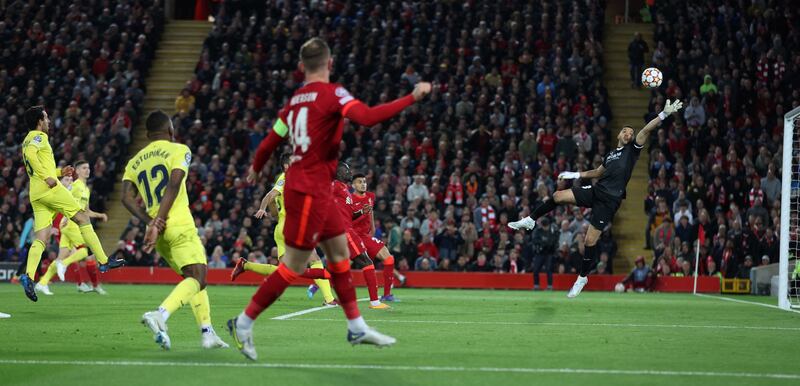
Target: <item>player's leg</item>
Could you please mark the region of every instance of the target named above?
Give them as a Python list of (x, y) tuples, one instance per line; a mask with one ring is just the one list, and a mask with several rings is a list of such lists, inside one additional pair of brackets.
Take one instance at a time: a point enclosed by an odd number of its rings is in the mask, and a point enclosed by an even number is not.
[[(176, 272), (183, 275), (184, 279), (175, 286), (171, 292), (162, 302), (157, 310), (146, 312), (142, 317), (142, 323), (153, 331), (156, 343), (166, 350), (170, 349), (171, 344), (167, 331), (167, 322), (170, 316), (184, 304), (188, 304), (195, 295), (205, 288), (205, 270), (196, 269), (191, 265), (205, 265), (205, 254), (202, 250), (202, 258), (191, 255), (180, 255), (188, 251), (184, 248), (185, 243), (193, 241), (184, 234), (187, 229), (174, 229), (168, 227), (156, 242), (156, 250)], [(196, 231), (192, 229), (194, 235), (196, 236)], [(202, 249), (202, 245), (198, 246)]]
[[(308, 275), (313, 275), (318, 278), (313, 278), (314, 284), (309, 286), (307, 291), (309, 299), (313, 298), (316, 291), (319, 290), (322, 294), (324, 301), (324, 305), (336, 306), (338, 303), (333, 295), (329, 279), (330, 275), (324, 266), (318, 254), (314, 250), (309, 261), (309, 269), (305, 270)], [(307, 277), (304, 273), (303, 277)]]
[(380, 302), (378, 294), (377, 283), (377, 278), (373, 261), (367, 255), (366, 249), (364, 244), (358, 236), (350, 232), (346, 232), (349, 254), (354, 266), (360, 267), (368, 290), (370, 301), (369, 309), (387, 309), (391, 307)]
[(56, 260), (51, 263), (44, 275), (40, 279), (36, 285), (35, 288), (37, 292), (41, 292), (47, 295), (53, 295), (49, 288), (49, 283), (56, 274), (58, 270), (57, 266), (63, 265), (62, 262), (70, 253), (70, 249), (64, 245), (64, 239), (62, 234), (62, 238), (60, 244), (59, 252)]
[(78, 224), (80, 232), (86, 245), (90, 250), (100, 264), (99, 271), (101, 272), (105, 272), (110, 269), (117, 268), (123, 266), (125, 262), (124, 259), (114, 257), (110, 259), (103, 250), (102, 245), (91, 223), (89, 216), (83, 211), (79, 211), (70, 218)]
[(534, 285), (534, 290), (540, 290), (540, 276), (541, 270), (543, 263), (543, 256), (538, 253), (533, 257), (532, 269), (533, 273)]
[(356, 302), (356, 292), (352, 282), (350, 267), (349, 250), (344, 233), (320, 243), (322, 248), (329, 261), (329, 268), (332, 276), (331, 281), (348, 322), (348, 341), (352, 344), (372, 344), (380, 346), (389, 346), (397, 341), (393, 338), (382, 334), (368, 326), (361, 315)]
[(396, 301), (395, 297), (391, 293), (394, 280), (394, 258), (382, 242), (373, 237), (365, 236), (361, 238), (367, 252), (367, 256), (374, 260), (380, 260), (383, 265), (383, 269), (382, 274), (384, 283), (383, 284), (383, 296), (379, 299), (382, 301)]
[(25, 273), (21, 275), (19, 279), (26, 296), (31, 300), (35, 302), (39, 299), (36, 294), (34, 282), (42, 255), (46, 248), (46, 243), (51, 235), (51, 224), (55, 213), (46, 205), (38, 200), (31, 202), (34, 214), (34, 239), (28, 251)]
[(568, 297), (573, 298), (579, 295), (583, 288), (588, 282), (587, 276), (591, 269), (597, 257), (598, 253), (596, 244), (602, 232), (601, 230), (597, 229), (593, 223), (595, 222), (594, 218), (598, 215), (593, 213), (593, 221), (590, 223), (589, 228), (585, 237), (585, 248), (584, 255), (582, 259), (578, 278), (569, 292)]
[(85, 260), (85, 268), (92, 286), (91, 290), (101, 295), (105, 295), (108, 293), (100, 286), (99, 275), (99, 268), (95, 257), (94, 255), (88, 256)]
[[(535, 220), (544, 215), (550, 212), (559, 205), (576, 204), (580, 204), (580, 199), (579, 192), (572, 188), (573, 189), (568, 189), (556, 191), (553, 195), (544, 200), (529, 216), (514, 222), (511, 222), (507, 225), (511, 228), (516, 230), (524, 228), (524, 229), (531, 230), (535, 227)], [(586, 205), (591, 205), (590, 203)]]

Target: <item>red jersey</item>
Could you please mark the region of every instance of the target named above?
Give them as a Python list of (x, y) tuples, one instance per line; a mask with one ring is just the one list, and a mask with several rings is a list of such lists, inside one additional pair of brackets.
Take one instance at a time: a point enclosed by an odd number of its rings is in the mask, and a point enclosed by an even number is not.
[(354, 211), (353, 201), (353, 197), (349, 190), (349, 186), (341, 181), (333, 180), (332, 189), (334, 199), (339, 212), (348, 231), (352, 231), (353, 227), (352, 215)]
[[(357, 219), (353, 220), (353, 230), (359, 235), (371, 236), (373, 218), (371, 213), (359, 216)], [(366, 205), (374, 207), (375, 203), (375, 195), (371, 192), (366, 192), (361, 197), (357, 194), (352, 194), (353, 206), (354, 212), (362, 209)]]
[(347, 106), (357, 101), (344, 87), (336, 83), (313, 82), (305, 85), (294, 92), (288, 103), (279, 113), (279, 118), (289, 127), (288, 134), (293, 150), (292, 162), (286, 174), (286, 188), (316, 196), (329, 194), (328, 189), (319, 189), (334, 179), (338, 163), (344, 116)]

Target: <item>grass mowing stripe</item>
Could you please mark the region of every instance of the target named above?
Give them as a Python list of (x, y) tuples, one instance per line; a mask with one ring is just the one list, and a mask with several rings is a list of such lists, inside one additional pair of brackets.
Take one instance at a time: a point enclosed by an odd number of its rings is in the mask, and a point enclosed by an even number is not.
[[(778, 309), (782, 309), (776, 305), (774, 305), (763, 303), (744, 300), (731, 298), (722, 296), (708, 295), (698, 293), (694, 295), (701, 297), (716, 299), (728, 301), (737, 303), (746, 304), (756, 305), (771, 308)], [(796, 313), (800, 313), (798, 310), (789, 309), (789, 310), (782, 310)]]
[(648, 375), (655, 376), (689, 376), (722, 377), (769, 378), (776, 379), (800, 379), (800, 374), (780, 373), (724, 372), (702, 371), (635, 370), (594, 369), (582, 368), (519, 368), (485, 367), (435, 366), (414, 366), (343, 364), (333, 364), (271, 363), (195, 362), (161, 361), (104, 361), (40, 360), (6, 360), (0, 359), (0, 365), (59, 365), (98, 366), (171, 367), (214, 367), (299, 369), (383, 370), (394, 371), (449, 372), (519, 373), (539, 374), (546, 373), (571, 374), (623, 375), (636, 376)]
[[(585, 323), (563, 322), (517, 322), (489, 321), (452, 321), (430, 320), (404, 320), (400, 319), (396, 320), (384, 319), (369, 319), (368, 322), (402, 323), (423, 324), (442, 324), (465, 325), (514, 325), (523, 326), (527, 325), (534, 326), (562, 326), (585, 327), (607, 327), (630, 328), (696, 328), (700, 329), (763, 330), (788, 331), (800, 331), (800, 327), (782, 327), (760, 326), (706, 325), (664, 324), (646, 324), (624, 323)], [(290, 319), (293, 321), (341, 321), (341, 319), (325, 318), (303, 318), (299, 319)]]
[[(323, 306), (311, 308), (291, 313), (278, 316), (271, 318), (274, 320), (287, 320), (297, 316), (303, 315), (314, 312), (318, 311), (332, 308), (336, 308), (336, 306), (323, 305)], [(369, 300), (369, 298), (356, 299), (360, 302)], [(336, 319), (341, 320), (342, 319)]]

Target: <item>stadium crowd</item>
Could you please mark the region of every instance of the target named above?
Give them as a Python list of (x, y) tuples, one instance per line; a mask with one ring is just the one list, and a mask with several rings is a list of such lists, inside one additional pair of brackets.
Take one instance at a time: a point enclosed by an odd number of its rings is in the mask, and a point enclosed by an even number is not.
[(659, 1), (655, 5), (655, 46), (651, 53), (653, 66), (662, 69), (667, 83), (653, 93), (646, 119), (660, 112), (665, 98), (681, 98), (686, 106), (682, 118), (662, 127), (651, 140), (649, 195), (643, 206), (650, 222), (646, 234), (647, 246), (654, 249), (653, 269), (658, 275), (683, 274), (693, 269), (696, 242), (702, 230), (705, 241), (699, 245), (700, 261), (699, 270), (708, 275), (749, 278), (751, 267), (777, 262), (778, 254), (781, 161), (783, 133), (783, 115), (800, 104), (800, 56), (791, 54), (800, 48), (799, 12), (791, 1), (745, 2), (710, 1), (695, 3), (673, 0)]
[[(29, 129), (23, 126), (22, 115), (27, 108), (36, 105), (44, 105), (53, 124), (49, 134), (55, 157), (61, 165), (72, 164), (79, 160), (88, 160), (91, 166), (92, 208), (103, 212), (106, 198), (111, 191), (118, 171), (123, 167), (132, 128), (137, 120), (145, 91), (144, 80), (164, 23), (163, 14), (158, 1), (139, 0), (101, 1), (47, 1), (38, 2), (11, 1), (0, 7), (0, 88), (0, 126), (3, 136), (0, 142), (0, 260), (16, 261), (26, 255), (32, 234), (33, 218), (28, 198), (28, 178), (23, 163), (20, 146)], [(58, 250), (55, 243), (49, 250)]]
[[(231, 266), (239, 256), (262, 262), (275, 257), (271, 219), (263, 223), (251, 217), (278, 171), (273, 160), (257, 187), (249, 186), (242, 180), (255, 148), (265, 136), (288, 95), (304, 79), (296, 64), (298, 47), (309, 37), (321, 36), (329, 42), (335, 55), (333, 80), (344, 84), (355, 97), (374, 105), (406, 93), (420, 80), (433, 81), (436, 89), (427, 103), (409, 109), (400, 118), (369, 128), (345, 125), (341, 159), (367, 175), (369, 189), (376, 193), (376, 236), (385, 240), (400, 269), (515, 272), (528, 271), (535, 262), (561, 272), (574, 271), (587, 221), (583, 211), (569, 208), (557, 211), (548, 225), (531, 234), (509, 232), (506, 222), (524, 215), (557, 187), (557, 173), (566, 170), (588, 170), (601, 162), (608, 145), (610, 110), (601, 80), (603, 8), (600, 2), (567, 2), (550, 0), (518, 6), (505, 2), (478, 1), (461, 3), (410, 1), (389, 1), (369, 6), (364, 2), (272, 3), (266, 7), (248, 7), (248, 2), (226, 2), (221, 6), (194, 75), (175, 103), (175, 125), (181, 140), (191, 147), (194, 155), (188, 178), (189, 199), (210, 258), (215, 266)], [(160, 264), (139, 250), (143, 224), (130, 223), (120, 245), (134, 265)], [(604, 236), (602, 272), (609, 272), (616, 247), (608, 230)], [(537, 238), (553, 241), (531, 243)]]

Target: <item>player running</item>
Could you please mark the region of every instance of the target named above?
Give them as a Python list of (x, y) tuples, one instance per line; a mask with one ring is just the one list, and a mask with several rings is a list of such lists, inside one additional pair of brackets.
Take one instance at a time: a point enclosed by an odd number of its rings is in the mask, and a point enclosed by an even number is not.
[[(174, 142), (172, 121), (164, 112), (158, 110), (149, 114), (146, 123), (147, 137), (151, 142), (128, 161), (123, 178), (122, 203), (129, 212), (147, 224), (143, 250), (148, 253), (155, 249), (183, 279), (155, 311), (145, 312), (141, 322), (151, 329), (155, 336), (155, 341), (164, 349), (169, 350), (171, 346), (166, 323), (169, 317), (183, 305), (190, 305), (201, 332), (201, 347), (206, 348), (224, 348), (229, 346), (219, 338), (212, 327), (210, 315), (210, 304), (206, 289), (207, 261), (204, 247), (200, 241), (190, 209), (185, 180), (191, 160), (191, 152), (186, 145)], [(143, 199), (144, 209), (137, 203), (137, 194)]]
[(595, 185), (585, 185), (557, 191), (534, 210), (530, 216), (508, 224), (512, 229), (534, 229), (535, 220), (551, 211), (558, 205), (574, 204), (579, 206), (592, 208), (592, 218), (585, 239), (585, 251), (577, 279), (568, 294), (569, 299), (578, 296), (588, 281), (587, 276), (598, 254), (596, 244), (603, 229), (610, 224), (625, 195), (626, 186), (641, 150), (649, 138), (652, 131), (662, 123), (669, 115), (682, 109), (682, 102), (677, 100), (673, 103), (667, 100), (664, 110), (637, 133), (634, 140), (634, 129), (628, 126), (623, 127), (618, 136), (618, 147), (607, 154), (602, 165), (593, 170), (581, 172), (563, 172), (559, 174), (558, 179), (598, 179)]
[(353, 207), (358, 209), (353, 211), (352, 215), (353, 219), (353, 227), (355, 234), (359, 237), (366, 248), (367, 255), (372, 261), (376, 259), (382, 261), (383, 265), (384, 293), (379, 300), (392, 302), (397, 301), (391, 292), (395, 273), (394, 268), (394, 259), (382, 241), (374, 237), (375, 231), (374, 221), (372, 209), (375, 204), (375, 194), (367, 191), (366, 175), (359, 173), (355, 173), (352, 179), (352, 186), (354, 190), (353, 196)]
[(84, 243), (89, 247), (101, 264), (98, 271), (103, 272), (124, 265), (124, 260), (116, 258), (109, 259), (105, 253), (90, 221), (90, 217), (69, 191), (58, 179), (61, 175), (72, 175), (75, 169), (70, 166), (60, 169), (56, 168), (53, 152), (49, 142), (48, 134), (50, 127), (50, 120), (43, 106), (35, 106), (28, 109), (23, 115), (24, 123), (29, 131), (22, 144), (23, 159), (30, 182), (30, 200), (34, 216), (34, 228), (35, 238), (28, 252), (26, 269), (26, 273), (20, 276), (20, 282), (28, 298), (34, 302), (38, 299), (33, 281), (40, 261), (51, 233), (52, 223), (56, 214), (60, 213), (76, 223)]
[(228, 321), (228, 328), (241, 352), (248, 358), (255, 360), (257, 355), (253, 341), (253, 321), (282, 294), (290, 283), (302, 273), (314, 248), (319, 244), (327, 257), (332, 284), (348, 321), (348, 341), (352, 344), (371, 344), (382, 346), (394, 344), (396, 340), (369, 327), (361, 315), (356, 302), (356, 293), (352, 281), (344, 223), (334, 207), (331, 185), (338, 161), (344, 118), (361, 125), (370, 126), (389, 119), (432, 91), (429, 83), (418, 83), (412, 93), (391, 102), (371, 108), (356, 99), (341, 85), (330, 83), (330, 74), (333, 64), (329, 46), (321, 39), (312, 38), (301, 46), (299, 69), (304, 72), (306, 83), (296, 91), (280, 112), (271, 132), (260, 144), (248, 175), (248, 181), (253, 181), (269, 157), (286, 137), (290, 138), (293, 151), (292, 162), (286, 174), (286, 185), (284, 191), (286, 214), (284, 233), (286, 241), (286, 253), (275, 274), (268, 276), (256, 292), (246, 309), (236, 317)]
[[(277, 248), (279, 261), (284, 257), (286, 247), (283, 232), (286, 216), (283, 194), (285, 182), (285, 173), (289, 166), (290, 154), (284, 154), (281, 158), (282, 173), (276, 179), (274, 186), (262, 199), (259, 209), (254, 216), (258, 219), (264, 218), (268, 209), (272, 216), (278, 218), (278, 222), (274, 230), (274, 238)], [(300, 276), (313, 279), (317, 288), (323, 293), (324, 305), (337, 307), (338, 303), (333, 296), (329, 280), (329, 273), (325, 270), (321, 260), (314, 251), (309, 261), (311, 266)], [(241, 257), (237, 262), (231, 274), (231, 281), (235, 280), (243, 271), (252, 271), (266, 276), (275, 272), (278, 267), (272, 264), (263, 264), (250, 262)], [(309, 298), (313, 297), (312, 293)]]
[[(53, 226), (58, 228), (60, 232), (58, 257), (36, 284), (36, 290), (47, 295), (53, 294), (49, 288), (49, 283), (53, 276), (57, 274), (60, 280), (64, 281), (67, 267), (71, 264), (86, 260), (86, 270), (92, 283), (91, 287), (82, 282), (83, 286), (79, 286), (79, 292), (96, 292), (104, 296), (106, 292), (99, 284), (99, 278), (97, 264), (94, 255), (90, 256), (86, 248), (78, 226), (75, 222), (58, 215)], [(74, 173), (77, 178), (74, 182), (70, 176), (62, 178), (62, 183), (71, 193), (80, 206), (90, 218), (96, 218), (105, 222), (108, 218), (106, 214), (92, 211), (89, 206), (91, 192), (87, 185), (91, 170), (87, 161), (82, 160), (75, 163)]]
[(336, 179), (333, 183), (333, 195), (346, 229), (345, 234), (347, 240), (349, 251), (349, 256), (351, 260), (361, 267), (362, 273), (368, 290), (370, 301), (369, 309), (389, 309), (391, 307), (381, 302), (378, 296), (377, 279), (373, 262), (367, 255), (367, 248), (353, 228), (352, 218), (354, 210), (354, 203), (350, 188), (346, 182), (353, 181), (348, 163), (340, 162), (337, 168)]

